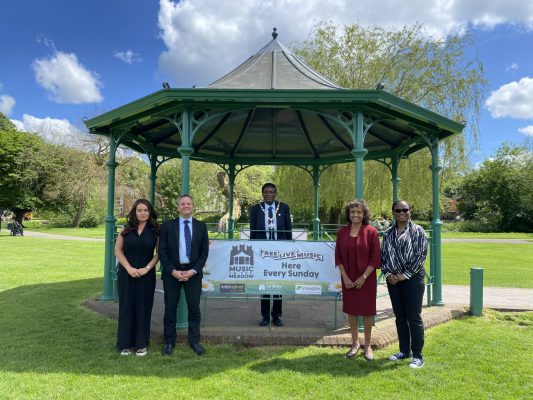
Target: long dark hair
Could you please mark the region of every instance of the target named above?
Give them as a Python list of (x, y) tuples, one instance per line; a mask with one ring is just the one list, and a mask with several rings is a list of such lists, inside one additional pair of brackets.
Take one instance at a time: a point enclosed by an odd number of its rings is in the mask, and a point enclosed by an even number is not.
[(147, 222), (148, 226), (152, 228), (155, 231), (156, 235), (159, 235), (159, 226), (157, 222), (157, 215), (153, 207), (149, 201), (145, 199), (137, 199), (134, 203), (130, 211), (127, 216), (127, 221), (123, 231), (121, 232), (122, 236), (126, 235), (132, 231), (138, 228), (139, 222), (136, 216), (136, 209), (139, 204), (143, 204), (147, 206), (149, 211), (149, 218)]

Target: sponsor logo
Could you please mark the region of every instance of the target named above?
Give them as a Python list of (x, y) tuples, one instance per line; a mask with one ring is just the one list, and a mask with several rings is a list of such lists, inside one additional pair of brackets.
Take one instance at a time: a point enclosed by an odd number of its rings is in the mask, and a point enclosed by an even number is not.
[(282, 285), (268, 284), (260, 284), (257, 289), (261, 292), (263, 292), (271, 294), (281, 294), (283, 291), (283, 287)]
[(295, 285), (295, 294), (304, 294), (315, 295), (319, 295), (322, 293), (322, 289), (321, 285)]
[(222, 283), (221, 283), (220, 286), (220, 293), (245, 293), (245, 284)]

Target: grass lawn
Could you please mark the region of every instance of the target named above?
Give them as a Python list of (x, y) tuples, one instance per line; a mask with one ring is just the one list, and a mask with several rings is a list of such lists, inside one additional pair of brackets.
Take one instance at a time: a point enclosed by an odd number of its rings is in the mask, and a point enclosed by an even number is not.
[[(484, 286), (533, 288), (533, 244), (481, 243), (442, 243), (442, 275), (444, 284), (470, 285), (470, 267), (484, 267)], [(429, 256), (425, 266), (429, 272)]]
[(516, 239), (533, 241), (533, 233), (518, 233), (514, 232), (506, 233), (494, 233), (472, 232), (442, 232), (442, 238), (454, 238), (485, 239)]
[(39, 223), (39, 222), (28, 221), (23, 224), (26, 226), (25, 231), (31, 231), (54, 234), (72, 236), (91, 238), (105, 238), (105, 227), (104, 225), (94, 228), (61, 228), (51, 227), (48, 225)]
[(376, 360), (370, 364), (361, 359), (347, 360), (343, 356), (346, 349), (309, 347), (271, 347), (247, 348), (224, 345), (206, 345), (206, 356), (198, 357), (183, 346), (178, 346), (172, 357), (164, 358), (159, 353), (160, 346), (154, 343), (146, 357), (120, 357), (114, 348), (116, 323), (80, 306), (85, 299), (96, 296), (101, 290), (103, 243), (64, 241), (1, 236), (0, 241), (0, 297), (1, 320), (0, 339), (4, 345), (0, 355), (0, 399), (284, 399), (389, 399), (393, 398), (418, 399), (526, 399), (532, 392), (533, 365), (527, 349), (533, 348), (533, 313), (500, 313), (488, 311), (480, 318), (467, 317), (432, 329), (427, 333), (425, 350), (426, 366), (420, 370), (412, 370), (404, 363), (396, 363), (385, 360), (389, 354), (396, 351), (396, 346), (375, 352)]

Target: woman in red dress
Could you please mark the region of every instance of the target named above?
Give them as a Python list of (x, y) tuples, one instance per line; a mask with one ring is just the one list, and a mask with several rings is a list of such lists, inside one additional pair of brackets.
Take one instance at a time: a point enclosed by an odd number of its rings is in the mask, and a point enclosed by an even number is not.
[(374, 360), (371, 345), (372, 317), (376, 315), (376, 304), (377, 282), (375, 270), (380, 267), (380, 245), (377, 229), (369, 225), (370, 217), (369, 208), (364, 200), (352, 200), (345, 207), (345, 215), (348, 225), (338, 229), (335, 252), (335, 262), (341, 273), (343, 304), (343, 312), (347, 314), (352, 338), (352, 345), (345, 357), (354, 358), (360, 348), (357, 319), (358, 316), (363, 316), (364, 328), (364, 358), (368, 361)]

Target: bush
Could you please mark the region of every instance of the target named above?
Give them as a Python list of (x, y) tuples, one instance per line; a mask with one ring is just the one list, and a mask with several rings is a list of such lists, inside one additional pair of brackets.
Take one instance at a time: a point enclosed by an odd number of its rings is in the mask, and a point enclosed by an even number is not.
[(71, 227), (72, 225), (72, 218), (73, 217), (68, 214), (59, 213), (50, 218), (50, 225), (51, 227), (62, 228)]
[(416, 220), (412, 220), (412, 222), (420, 226), (425, 230), (427, 230), (431, 229), (431, 222), (427, 221)]
[(97, 214), (92, 212), (86, 212), (84, 216), (80, 223), (80, 227), (83, 228), (93, 228), (97, 227), (103, 222)]

